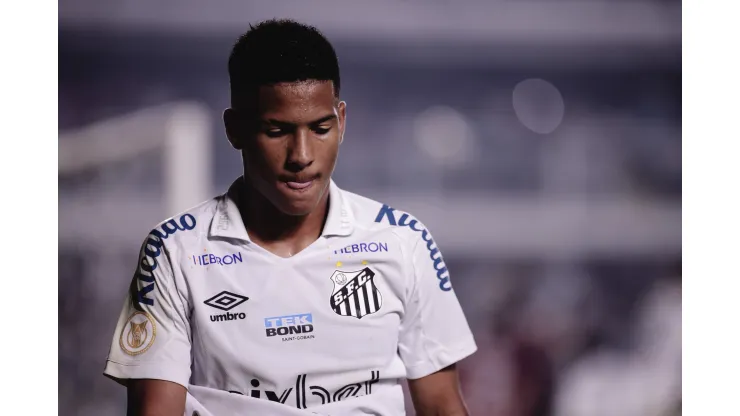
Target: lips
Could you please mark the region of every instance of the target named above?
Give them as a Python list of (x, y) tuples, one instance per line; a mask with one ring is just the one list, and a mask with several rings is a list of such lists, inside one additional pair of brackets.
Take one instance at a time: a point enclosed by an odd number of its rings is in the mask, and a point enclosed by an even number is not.
[(318, 178), (318, 176), (305, 176), (291, 177), (286, 177), (280, 178), (281, 183), (287, 190), (295, 192), (305, 192), (312, 187)]
[(308, 188), (313, 182), (313, 180), (305, 182), (292, 182), (294, 181), (285, 182), (288, 187), (292, 189), (298, 190), (302, 190)]

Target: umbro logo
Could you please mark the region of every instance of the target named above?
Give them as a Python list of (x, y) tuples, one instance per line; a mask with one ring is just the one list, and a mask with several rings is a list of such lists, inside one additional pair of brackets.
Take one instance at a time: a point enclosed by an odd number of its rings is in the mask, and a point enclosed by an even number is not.
[[(250, 298), (227, 291), (223, 291), (203, 302), (211, 307), (226, 311), (230, 311), (248, 300)], [(241, 320), (246, 318), (246, 313), (233, 313), (227, 312), (226, 314), (216, 315), (211, 315), (210, 318), (212, 322), (221, 321)]]
[(230, 310), (241, 304), (250, 298), (243, 296), (227, 291), (223, 291), (203, 302), (209, 306), (226, 311)]

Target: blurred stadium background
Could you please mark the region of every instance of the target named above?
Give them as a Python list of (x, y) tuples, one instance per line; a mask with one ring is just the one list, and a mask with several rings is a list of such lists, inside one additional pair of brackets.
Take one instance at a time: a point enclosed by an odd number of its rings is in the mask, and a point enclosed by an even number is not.
[(119, 308), (133, 272), (140, 241), (156, 222), (224, 190), (240, 172), (240, 158), (226, 142), (220, 117), (228, 102), (227, 56), (234, 39), (252, 23), (271, 17), (290, 17), (318, 26), (336, 46), (342, 71), (342, 98), (348, 102), (348, 129), (334, 178), (340, 186), (414, 213), (432, 229), (451, 270), (453, 282), (479, 343), (479, 353), (460, 364), (463, 386), (472, 414), (498, 416), (671, 416), (681, 414), (681, 3), (675, 0), (603, 1), (312, 1), (265, 2), (228, 0), (207, 3), (194, 0), (124, 1), (59, 0), (59, 413), (63, 415), (125, 415), (125, 391), (101, 375)]

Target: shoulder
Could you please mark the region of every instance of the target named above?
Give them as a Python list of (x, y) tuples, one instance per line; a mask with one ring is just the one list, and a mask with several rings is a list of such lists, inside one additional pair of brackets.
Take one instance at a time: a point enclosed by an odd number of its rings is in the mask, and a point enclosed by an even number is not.
[(451, 289), (447, 267), (440, 251), (429, 230), (420, 220), (410, 213), (353, 193), (343, 191), (347, 202), (351, 208), (355, 217), (356, 226), (367, 229), (388, 230), (394, 233), (401, 240), (404, 251), (412, 264), (416, 264), (426, 273), (434, 273), (439, 281), (439, 288), (446, 292)]
[(188, 245), (188, 244), (199, 240), (201, 236), (207, 234), (217, 210), (218, 205), (225, 196), (219, 195), (186, 210), (176, 214), (160, 222), (153, 227), (147, 236), (145, 243), (164, 246), (170, 249)]
[(422, 222), (415, 216), (412, 213), (393, 207), (386, 203), (378, 201), (347, 191), (342, 190), (342, 194), (346, 204), (350, 207), (357, 227), (368, 230), (387, 230), (392, 232), (398, 236), (405, 244), (415, 245), (419, 241), (429, 238), (429, 232)]

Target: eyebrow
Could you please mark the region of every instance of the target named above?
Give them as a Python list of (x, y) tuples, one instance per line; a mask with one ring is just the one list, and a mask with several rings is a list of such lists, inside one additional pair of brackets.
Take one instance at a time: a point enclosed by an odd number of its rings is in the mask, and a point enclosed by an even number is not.
[[(267, 120), (262, 120), (264, 124), (269, 124), (279, 126), (294, 126), (297, 124), (274, 119), (265, 119)], [(316, 125), (337, 118), (336, 114), (330, 114), (313, 121), (309, 122), (308, 125)]]

